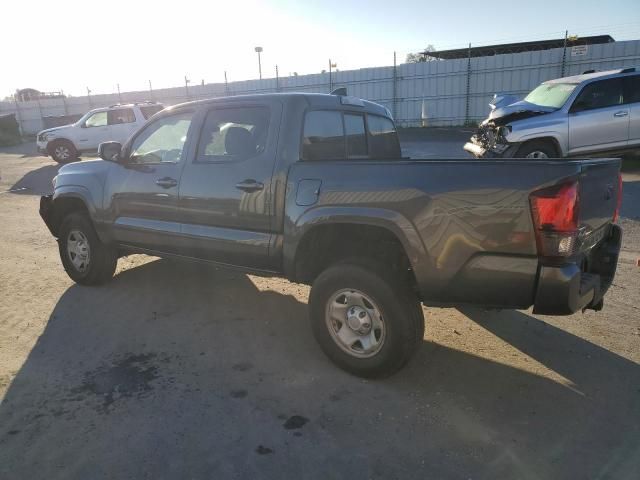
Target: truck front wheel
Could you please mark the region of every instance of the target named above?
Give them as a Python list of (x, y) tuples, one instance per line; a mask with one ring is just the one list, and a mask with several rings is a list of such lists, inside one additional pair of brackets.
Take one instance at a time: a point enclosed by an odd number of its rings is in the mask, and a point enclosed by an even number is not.
[(384, 271), (374, 264), (342, 263), (330, 267), (320, 274), (313, 284), (309, 301), (311, 322), (314, 335), (325, 354), (338, 366), (355, 375), (370, 378), (389, 376), (405, 365), (423, 339), (424, 331), (424, 319), (420, 303), (410, 287), (397, 276)]
[(77, 283), (85, 285), (96, 285), (108, 281), (114, 274), (117, 262), (117, 253), (115, 249), (101, 242), (90, 220), (85, 213), (70, 213), (65, 217), (60, 228), (58, 241), (61, 260), (69, 277)]

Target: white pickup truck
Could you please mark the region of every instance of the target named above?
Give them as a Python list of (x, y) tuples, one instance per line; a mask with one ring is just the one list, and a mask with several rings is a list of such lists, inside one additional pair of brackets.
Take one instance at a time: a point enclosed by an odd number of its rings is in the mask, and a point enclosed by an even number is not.
[(37, 144), (38, 152), (50, 156), (58, 163), (67, 163), (75, 160), (83, 153), (97, 152), (100, 143), (110, 141), (125, 142), (132, 133), (136, 131), (152, 116), (163, 109), (163, 105), (153, 102), (146, 102), (142, 103), (120, 104), (94, 109), (88, 112), (75, 123), (68, 125), (47, 129), (39, 132), (37, 136)]

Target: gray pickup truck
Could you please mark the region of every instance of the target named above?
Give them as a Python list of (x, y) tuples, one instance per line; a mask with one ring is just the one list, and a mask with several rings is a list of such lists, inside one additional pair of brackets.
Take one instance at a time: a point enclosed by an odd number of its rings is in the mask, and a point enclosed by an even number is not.
[(389, 375), (404, 365), (424, 337), (424, 321), (421, 304), (444, 306), (471, 304), (494, 308), (526, 309), (532, 305), (535, 313), (565, 315), (584, 309), (602, 309), (604, 295), (614, 278), (622, 231), (616, 223), (621, 199), (620, 161), (616, 159), (582, 160), (419, 160), (403, 158), (394, 124), (387, 108), (349, 96), (314, 94), (271, 94), (221, 98), (178, 105), (158, 113), (122, 146), (114, 141), (100, 145), (101, 160), (64, 165), (54, 181), (54, 194), (41, 198), (40, 213), (58, 243), (62, 264), (73, 281), (93, 286), (112, 278), (118, 257), (133, 253), (194, 259), (312, 285), (309, 304), (312, 329), (323, 350), (337, 365), (360, 376), (373, 377)]

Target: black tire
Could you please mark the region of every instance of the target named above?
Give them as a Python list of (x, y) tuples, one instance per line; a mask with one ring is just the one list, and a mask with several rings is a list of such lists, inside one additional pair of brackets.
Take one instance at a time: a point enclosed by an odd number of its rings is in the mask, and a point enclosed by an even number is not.
[[(424, 318), (420, 303), (407, 282), (402, 280), (400, 275), (394, 275), (372, 262), (356, 262), (334, 264), (321, 273), (313, 283), (309, 300), (310, 315), (312, 328), (315, 338), (326, 355), (339, 367), (355, 375), (367, 378), (381, 378), (393, 374), (406, 364), (424, 337)], [(382, 314), (385, 331), (385, 336), (380, 348), (374, 355), (366, 358), (360, 358), (345, 351), (331, 333), (329, 323), (325, 318), (329, 303), (339, 291), (353, 289), (363, 293), (373, 301)]]
[(516, 158), (529, 158), (527, 157), (542, 159), (546, 156), (546, 158), (556, 158), (560, 157), (554, 145), (550, 141), (542, 140), (533, 140), (523, 144), (518, 150), (515, 155)]
[[(58, 240), (60, 257), (65, 270), (71, 279), (80, 284), (87, 285), (96, 285), (104, 283), (113, 277), (117, 262), (117, 251), (112, 247), (101, 242), (90, 220), (86, 214), (76, 212), (70, 214), (65, 217), (59, 230), (59, 236)], [(70, 239), (75, 239), (84, 236), (88, 244), (88, 260), (85, 264), (84, 269), (80, 269), (74, 265), (68, 249), (68, 243)]]
[(61, 164), (69, 163), (77, 160), (79, 154), (72, 142), (65, 139), (58, 139), (51, 142), (47, 146), (47, 151), (53, 160)]

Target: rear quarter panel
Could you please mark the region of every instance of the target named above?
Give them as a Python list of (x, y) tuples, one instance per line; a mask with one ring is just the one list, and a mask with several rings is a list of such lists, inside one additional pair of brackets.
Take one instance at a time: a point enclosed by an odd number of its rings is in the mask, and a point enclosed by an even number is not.
[[(392, 231), (402, 243), (412, 265), (422, 297), (428, 303), (455, 303), (466, 302), (527, 307), (532, 303), (538, 260), (528, 197), (532, 191), (577, 176), (581, 168), (578, 162), (556, 161), (551, 162), (512, 160), (399, 160), (375, 162), (368, 161), (298, 162), (291, 167), (287, 183), (283, 249), (285, 272), (292, 271), (296, 247), (306, 232), (315, 225), (336, 222), (348, 222), (380, 225)], [(317, 202), (310, 206), (296, 205), (297, 184), (301, 179), (319, 179), (321, 183)]]

